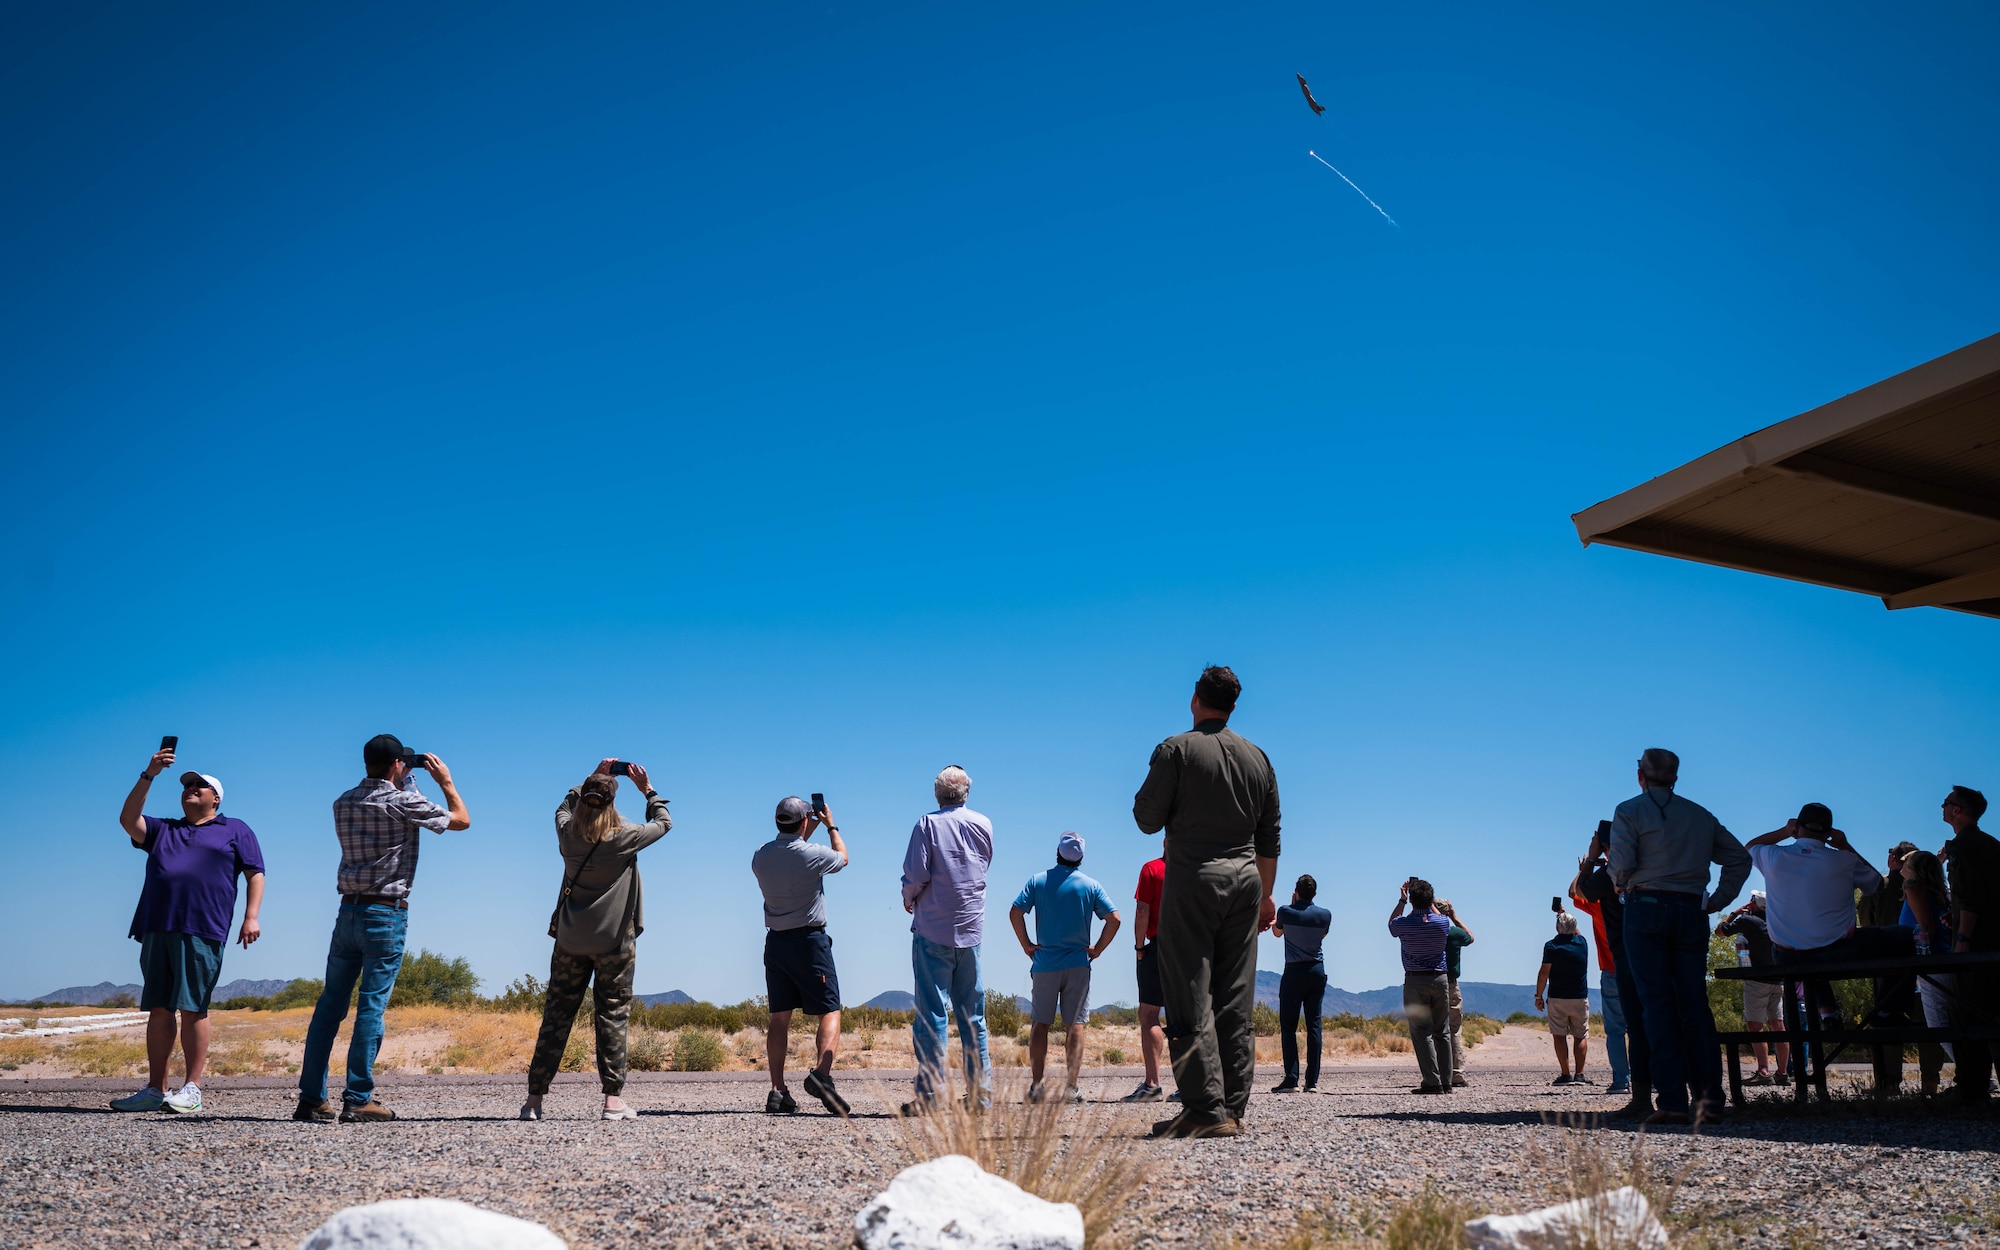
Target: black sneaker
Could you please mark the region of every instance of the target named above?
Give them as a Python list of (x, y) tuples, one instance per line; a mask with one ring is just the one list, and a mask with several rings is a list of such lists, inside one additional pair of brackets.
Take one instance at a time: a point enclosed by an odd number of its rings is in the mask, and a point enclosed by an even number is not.
[(933, 1099), (918, 1098), (903, 1103), (898, 1107), (899, 1114), (907, 1119), (928, 1114), (935, 1110), (935, 1103)]
[(1567, 1073), (1562, 1073), (1550, 1082), (1551, 1086), (1568, 1086), (1574, 1083), (1574, 1079)]
[(795, 1114), (799, 1106), (789, 1091), (774, 1088), (767, 1095), (765, 1114)]
[(816, 1068), (806, 1074), (803, 1083), (805, 1091), (810, 1095), (817, 1098), (831, 1114), (845, 1118), (850, 1115), (851, 1106), (838, 1091), (830, 1075), (822, 1075)]
[(1270, 1093), (1279, 1094), (1296, 1092), (1299, 1088), (1299, 1083), (1295, 1078), (1287, 1077), (1271, 1089)]

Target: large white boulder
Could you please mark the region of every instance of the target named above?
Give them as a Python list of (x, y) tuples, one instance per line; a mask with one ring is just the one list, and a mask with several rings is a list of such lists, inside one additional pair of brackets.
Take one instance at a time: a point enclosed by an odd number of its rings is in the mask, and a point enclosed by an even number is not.
[(1669, 1236), (1651, 1210), (1646, 1198), (1636, 1189), (1628, 1186), (1591, 1197), (1517, 1215), (1494, 1215), (1467, 1222), (1465, 1230), (1473, 1250), (1591, 1250), (1598, 1247), (1615, 1247), (1619, 1250), (1666, 1250)]
[(299, 1250), (567, 1250), (567, 1244), (544, 1226), (451, 1200), (425, 1198), (393, 1200), (347, 1208), (337, 1213), (302, 1242)]
[(1084, 1222), (1075, 1204), (1047, 1202), (988, 1172), (966, 1156), (949, 1155), (910, 1167), (893, 1179), (889, 1187), (855, 1216), (855, 1244), (863, 1250), (1083, 1250)]

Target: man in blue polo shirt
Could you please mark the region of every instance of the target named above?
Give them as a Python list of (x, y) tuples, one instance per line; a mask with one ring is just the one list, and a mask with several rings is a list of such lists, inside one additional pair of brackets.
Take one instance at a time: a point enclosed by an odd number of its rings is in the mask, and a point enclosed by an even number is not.
[(1284, 940), (1285, 966), (1280, 983), (1280, 1033), (1285, 1076), (1272, 1093), (1289, 1093), (1300, 1089), (1300, 1064), (1296, 1032), (1302, 1010), (1306, 1026), (1305, 1093), (1315, 1092), (1320, 1071), (1322, 1044), (1322, 1004), (1327, 981), (1321, 948), (1331, 926), (1331, 912), (1314, 904), (1317, 888), (1316, 879), (1309, 874), (1299, 876), (1290, 905), (1278, 908), (1272, 932)]
[[(1059, 1010), (1066, 1027), (1067, 1094), (1070, 1101), (1082, 1101), (1079, 1086), (1083, 1055), (1083, 1027), (1087, 1020), (1091, 963), (1108, 948), (1122, 922), (1100, 883), (1078, 871), (1084, 855), (1084, 840), (1074, 832), (1064, 832), (1058, 840), (1057, 866), (1032, 876), (1009, 910), (1010, 920), (1023, 949), (1031, 959), (1032, 992), (1030, 1057), (1031, 1073), (1030, 1101), (1040, 1101), (1050, 1030)], [(1088, 940), (1092, 916), (1106, 920), (1096, 945)], [(1036, 942), (1028, 939), (1025, 914), (1037, 913)]]
[[(128, 935), (141, 943), (142, 991), (140, 1006), (150, 1012), (147, 1026), (148, 1084), (138, 1092), (110, 1102), (115, 1111), (201, 1111), (201, 1090), (210, 1038), (209, 1011), (236, 902), (238, 873), (247, 878), (247, 903), (238, 941), (246, 948), (262, 935), (258, 919), (265, 883), (264, 864), (256, 835), (244, 822), (220, 814), (223, 786), (215, 777), (190, 771), (181, 774), (183, 818), (163, 819), (142, 814), (152, 780), (174, 763), (175, 749), (166, 746), (153, 756), (125, 800), (119, 822), (134, 847), (147, 853), (144, 884)], [(176, 1012), (186, 1072), (184, 1084), (169, 1095), (166, 1082), (176, 1034)]]

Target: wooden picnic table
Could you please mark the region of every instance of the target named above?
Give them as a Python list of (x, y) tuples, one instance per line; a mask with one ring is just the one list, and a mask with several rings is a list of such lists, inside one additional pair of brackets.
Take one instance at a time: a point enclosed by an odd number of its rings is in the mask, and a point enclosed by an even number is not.
[(1793, 1048), (1792, 1065), (1796, 1102), (1807, 1102), (1809, 1082), (1826, 1099), (1827, 1068), (1847, 1046), (1896, 1046), (1900, 1058), (1901, 1048), (1914, 1041), (1982, 1045), (2000, 1041), (2000, 1026), (1823, 1027), (1819, 1010), (1820, 988), (1830, 981), (1874, 978), (1898, 974), (1914, 974), (1950, 997), (1954, 991), (1941, 980), (1956, 972), (2000, 966), (2000, 952), (1970, 952), (1863, 959), (1799, 959), (1767, 965), (1713, 968), (1717, 980), (1804, 983), (1804, 1013), (1798, 996), (1788, 991), (1782, 994), (1785, 1029), (1778, 1031), (1719, 1033), (1720, 1042), (1726, 1049), (1731, 1098), (1739, 1108), (1745, 1101), (1738, 1063), (1740, 1046), (1757, 1041), (1789, 1043)]

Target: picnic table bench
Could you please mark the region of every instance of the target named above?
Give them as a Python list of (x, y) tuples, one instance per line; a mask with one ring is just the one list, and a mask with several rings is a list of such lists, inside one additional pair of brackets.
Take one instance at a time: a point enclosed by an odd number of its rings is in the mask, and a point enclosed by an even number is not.
[(1741, 1046), (1755, 1042), (1788, 1043), (1793, 1047), (1792, 1066), (1796, 1102), (1807, 1102), (1809, 1085), (1827, 1098), (1827, 1067), (1849, 1047), (1895, 1046), (1899, 1054), (1904, 1045), (1921, 1042), (1984, 1044), (2000, 1041), (2000, 1025), (1958, 1026), (1824, 1027), (1820, 1017), (1820, 993), (1829, 981), (1913, 974), (1951, 996), (1953, 990), (1940, 979), (1962, 971), (2000, 967), (2000, 952), (1973, 952), (1879, 958), (1798, 959), (1761, 966), (1720, 967), (1712, 970), (1717, 980), (1804, 983), (1804, 1005), (1794, 993), (1783, 992), (1784, 1030), (1718, 1032), (1718, 1037), (1726, 1052), (1731, 1099), (1739, 1108), (1746, 1102), (1738, 1063)]

